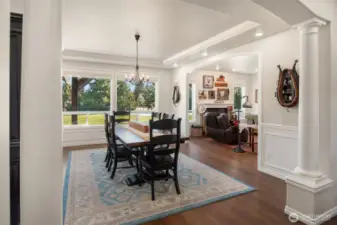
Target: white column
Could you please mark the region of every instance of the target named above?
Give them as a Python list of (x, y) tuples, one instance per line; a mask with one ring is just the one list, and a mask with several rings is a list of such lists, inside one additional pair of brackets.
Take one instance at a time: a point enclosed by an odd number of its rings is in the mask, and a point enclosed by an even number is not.
[[(321, 164), (321, 160), (327, 157), (328, 145), (325, 137), (330, 135), (330, 130), (326, 123), (322, 123), (324, 113), (330, 110), (328, 101), (320, 101), (326, 97), (324, 90), (326, 84), (330, 74), (326, 71), (324, 72), (323, 66), (327, 66), (323, 60), (331, 60), (327, 56), (320, 58), (324, 55), (329, 55), (327, 48), (323, 48), (322, 41), (327, 41), (326, 45), (331, 44), (326, 40), (320, 40), (320, 36), (319, 31), (321, 26), (326, 25), (325, 21), (315, 18), (301, 24), (298, 28), (300, 32), (300, 56), (299, 61), (300, 65), (299, 72), (299, 92), (298, 151), (298, 165), (293, 173), (286, 178), (287, 188), (287, 196), (286, 200), (285, 213), (289, 215), (291, 220), (298, 220), (306, 224), (320, 224), (326, 220), (331, 214), (331, 209), (335, 206), (333, 200), (333, 181), (329, 178)], [(325, 119), (330, 119), (327, 115)]]
[(0, 121), (1, 126), (0, 127), (0, 225), (10, 225), (10, 200), (9, 198), (10, 194), (9, 188), (10, 184), (9, 173), (9, 60), (10, 52), (9, 54), (10, 38), (10, 0), (1, 0), (0, 3), (0, 92), (0, 103), (4, 110), (1, 110)]
[(322, 175), (319, 167), (320, 162), (319, 127), (319, 108), (317, 104), (312, 103), (319, 103), (319, 81), (320, 77), (319, 72), (319, 28), (321, 25), (325, 25), (325, 22), (318, 20), (313, 20), (304, 24), (299, 27), (300, 35), (300, 50), (299, 71), (300, 75), (299, 100), (299, 107), (298, 126), (299, 130), (298, 147), (299, 151), (298, 160), (298, 166), (294, 172), (311, 177), (319, 177)]
[(20, 192), (21, 202), (21, 225), (62, 225), (62, 147), (61, 84), (61, 1), (57, 0), (25, 0), (25, 4), (23, 24), (23, 55), (21, 93), (21, 171), (21, 188)]

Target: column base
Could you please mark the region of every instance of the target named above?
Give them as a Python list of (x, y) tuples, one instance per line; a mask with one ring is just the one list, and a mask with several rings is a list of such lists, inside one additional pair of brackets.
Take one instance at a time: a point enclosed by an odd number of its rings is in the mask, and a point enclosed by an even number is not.
[(321, 224), (325, 222), (330, 219), (337, 214), (337, 208), (335, 204), (334, 199), (333, 181), (329, 178), (325, 176), (322, 176), (318, 178), (314, 178), (298, 174), (294, 174), (286, 178), (287, 188), (287, 198), (286, 202), (285, 213), (289, 215), (289, 221), (293, 223), (297, 221), (301, 221), (305, 224), (312, 225)]

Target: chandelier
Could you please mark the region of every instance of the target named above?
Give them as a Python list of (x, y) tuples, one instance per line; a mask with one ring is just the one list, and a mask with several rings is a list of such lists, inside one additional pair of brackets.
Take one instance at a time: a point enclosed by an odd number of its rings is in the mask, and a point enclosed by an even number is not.
[(138, 58), (138, 44), (140, 37), (140, 36), (137, 32), (134, 37), (135, 37), (136, 43), (136, 62), (135, 73), (134, 73), (127, 75), (126, 73), (125, 78), (126, 82), (133, 83), (146, 83), (150, 82), (149, 76), (145, 76), (144, 74), (140, 75), (139, 69)]

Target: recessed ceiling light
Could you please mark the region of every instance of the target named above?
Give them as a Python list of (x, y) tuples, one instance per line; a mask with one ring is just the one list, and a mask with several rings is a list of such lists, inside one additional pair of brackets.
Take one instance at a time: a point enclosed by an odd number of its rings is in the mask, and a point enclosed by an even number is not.
[(176, 64), (175, 62), (173, 65), (174, 68), (177, 68), (178, 66), (177, 62)]
[(208, 53), (206, 49), (202, 54), (203, 58), (204, 57), (208, 56)]
[(257, 28), (255, 34), (256, 37), (260, 37), (264, 35), (264, 34), (261, 28)]
[(216, 69), (217, 71), (220, 70), (220, 67), (218, 63), (216, 66)]
[(236, 69), (233, 68), (232, 71), (235, 72), (236, 72)]

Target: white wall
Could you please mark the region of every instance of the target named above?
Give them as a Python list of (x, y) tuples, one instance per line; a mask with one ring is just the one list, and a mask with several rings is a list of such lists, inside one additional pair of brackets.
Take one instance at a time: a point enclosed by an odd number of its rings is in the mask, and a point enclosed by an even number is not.
[(171, 100), (171, 104), (176, 118), (180, 118), (182, 119), (181, 126), (181, 133), (188, 136), (189, 135), (189, 131), (188, 126), (189, 126), (188, 119), (188, 85), (187, 78), (190, 72), (189, 68), (185, 67), (181, 68), (178, 68), (173, 70), (172, 75), (172, 82), (173, 80), (172, 87), (176, 84), (179, 88), (180, 92), (180, 101), (175, 107), (172, 102)]
[(10, 225), (10, 201), (9, 197), (10, 195), (9, 186), (10, 184), (9, 173), (9, 109), (9, 56), (10, 18), (9, 12), (10, 10), (10, 4), (9, 0), (2, 0), (0, 3), (0, 67), (0, 88), (1, 92), (0, 97), (0, 102), (5, 110), (1, 110), (0, 122), (1, 126), (0, 127), (0, 224), (5, 225)]
[(330, 91), (330, 103), (331, 107), (330, 116), (330, 129), (331, 133), (330, 138), (330, 160), (331, 158), (330, 165), (330, 176), (335, 182), (335, 186), (332, 192), (335, 201), (335, 205), (337, 205), (337, 183), (336, 185), (337, 177), (337, 147), (336, 149), (337, 143), (337, 106), (336, 102), (337, 90), (337, 78), (336, 74), (337, 68), (337, 14), (337, 2), (336, 1), (332, 7), (333, 11), (333, 15), (330, 26), (331, 26), (331, 68)]
[[(249, 101), (253, 103), (254, 101), (254, 97), (252, 89), (252, 83), (253, 75), (224, 72), (205, 70), (198, 70), (191, 73), (188, 77), (188, 83), (191, 83), (196, 84), (196, 91), (195, 102), (198, 103), (198, 102), (207, 104), (208, 103), (214, 103), (214, 100), (198, 100), (198, 91), (201, 90), (205, 90), (207, 91), (212, 89), (209, 89), (204, 89), (203, 86), (203, 75), (213, 75), (215, 79), (221, 75), (224, 75), (225, 77), (226, 82), (228, 82), (228, 87), (230, 95), (229, 96), (229, 100), (224, 102), (233, 104), (234, 100), (234, 87), (237, 86), (245, 86), (246, 88), (246, 93), (249, 97)], [(200, 123), (200, 117), (197, 113), (196, 118), (196, 123)], [(252, 112), (252, 110), (250, 109), (246, 109), (246, 112)], [(212, 90), (216, 91), (217, 87)]]
[[(87, 62), (83, 62), (68, 60), (63, 60), (63, 74), (95, 77), (108, 78), (113, 81), (111, 89), (113, 98), (112, 101), (112, 109), (116, 108), (116, 78), (118, 76), (124, 76), (125, 73), (130, 73), (134, 72), (134, 66), (127, 66), (101, 63)], [(103, 126), (93, 126), (80, 125), (76, 126), (65, 126), (63, 133), (63, 146), (85, 145), (94, 144), (105, 143), (105, 135)], [(141, 72), (154, 76), (158, 86), (156, 89), (156, 110), (162, 112), (173, 113), (172, 98), (172, 75), (170, 70), (162, 69), (147, 68), (141, 67)]]
[(22, 14), (24, 10), (24, 0), (10, 0), (10, 4), (11, 4), (10, 8), (11, 12), (19, 13)]
[(251, 110), (251, 113), (256, 114), (260, 113), (259, 112), (259, 107), (258, 102), (255, 101), (255, 90), (258, 90), (258, 92), (260, 91), (258, 79), (258, 74), (252, 74), (251, 77), (251, 94), (250, 92), (251, 99), (250, 97), (251, 101), (251, 102), (253, 106)]

